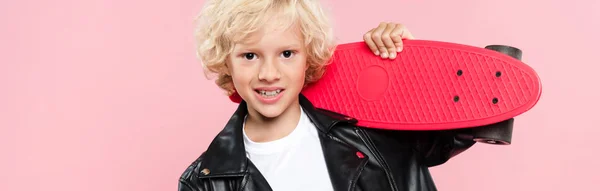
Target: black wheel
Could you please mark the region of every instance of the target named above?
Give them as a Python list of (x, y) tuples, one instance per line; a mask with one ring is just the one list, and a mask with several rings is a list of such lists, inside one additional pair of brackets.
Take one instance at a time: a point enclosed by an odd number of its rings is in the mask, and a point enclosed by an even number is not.
[(503, 53), (516, 59), (521, 60), (522, 58), (522, 51), (519, 49), (511, 46), (501, 45), (489, 45), (484, 48), (488, 49)]
[(478, 142), (490, 144), (505, 145), (510, 145), (511, 143), (513, 127), (514, 122), (514, 118), (513, 118), (497, 123), (489, 125), (472, 128), (472, 132), (473, 140)]

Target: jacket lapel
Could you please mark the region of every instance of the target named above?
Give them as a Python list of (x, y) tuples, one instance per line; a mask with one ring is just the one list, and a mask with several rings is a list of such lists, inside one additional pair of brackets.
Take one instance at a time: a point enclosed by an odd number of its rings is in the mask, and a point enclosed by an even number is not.
[(331, 181), (335, 190), (354, 190), (357, 180), (367, 161), (368, 157), (361, 158), (355, 153), (360, 152), (350, 146), (345, 145), (326, 135), (321, 134), (321, 141)]
[(301, 95), (300, 100), (301, 105), (304, 109), (311, 120), (320, 131), (320, 138), (331, 181), (335, 190), (354, 190), (358, 178), (368, 160), (369, 157), (355, 147), (343, 141), (342, 136), (337, 133), (335, 128), (333, 128), (336, 124), (343, 123), (352, 124), (357, 122), (356, 119), (346, 116), (324, 110), (318, 109), (313, 106), (307, 98)]
[(243, 135), (242, 128), (245, 116), (247, 115), (246, 103), (242, 102), (237, 109), (224, 128), (215, 138), (209, 146), (204, 155), (204, 159), (200, 167), (201, 173), (199, 178), (205, 178), (223, 176), (243, 176), (246, 172), (248, 162), (243, 142)]
[(243, 127), (244, 119), (247, 114), (247, 103), (242, 101), (239, 105), (236, 111), (230, 119), (223, 130), (217, 135), (204, 154), (204, 158), (198, 170), (200, 171), (199, 178), (232, 177), (240, 177), (239, 182), (239, 190), (252, 190), (271, 191), (272, 189), (266, 180), (256, 167), (246, 156), (246, 152), (243, 137)]

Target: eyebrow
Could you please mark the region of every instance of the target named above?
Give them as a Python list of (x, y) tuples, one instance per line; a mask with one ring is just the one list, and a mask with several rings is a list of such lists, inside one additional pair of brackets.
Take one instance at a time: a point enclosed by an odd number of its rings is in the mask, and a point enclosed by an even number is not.
[[(260, 46), (251, 45), (245, 44), (239, 44), (242, 45), (235, 48), (234, 49), (238, 51), (244, 50), (248, 50), (253, 51), (257, 49), (259, 49)], [(301, 49), (301, 45), (296, 43), (292, 43), (294, 44), (289, 44), (281, 46), (280, 46), (277, 48), (283, 50), (292, 49)]]
[(290, 44), (285, 46), (281, 46), (286, 48), (284, 49), (298, 49), (302, 47), (298, 44), (297, 44), (293, 43), (295, 44)]

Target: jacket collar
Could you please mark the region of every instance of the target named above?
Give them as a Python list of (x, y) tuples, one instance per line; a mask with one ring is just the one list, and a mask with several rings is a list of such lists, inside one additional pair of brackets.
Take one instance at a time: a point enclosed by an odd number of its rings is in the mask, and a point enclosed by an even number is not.
[[(247, 172), (248, 162), (244, 145), (243, 136), (243, 127), (244, 119), (247, 114), (247, 103), (242, 101), (235, 112), (227, 123), (224, 128), (214, 139), (204, 154), (204, 158), (200, 166), (201, 173), (199, 173), (200, 178), (204, 178), (224, 176), (242, 176)], [(328, 134), (331, 129), (338, 123), (342, 122), (351, 123), (356, 123), (356, 119), (332, 112), (316, 108), (306, 97), (301, 94), (299, 96), (299, 103), (309, 118), (315, 125), (321, 133)]]

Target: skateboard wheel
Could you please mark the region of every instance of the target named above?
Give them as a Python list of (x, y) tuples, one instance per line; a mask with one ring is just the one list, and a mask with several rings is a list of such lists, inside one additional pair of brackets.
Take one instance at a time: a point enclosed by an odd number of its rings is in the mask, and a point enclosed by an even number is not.
[[(522, 51), (519, 49), (511, 46), (501, 45), (489, 45), (484, 48), (492, 50), (505, 54), (514, 58), (518, 60), (521, 60), (522, 56)], [(498, 74), (497, 75), (499, 78)]]
[(511, 143), (513, 126), (514, 122), (514, 118), (510, 118), (512, 119), (507, 120), (497, 123), (489, 125), (472, 128), (472, 132), (473, 140), (478, 142), (490, 144), (503, 145), (510, 145)]

